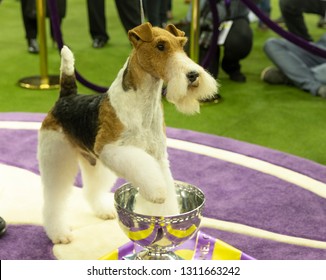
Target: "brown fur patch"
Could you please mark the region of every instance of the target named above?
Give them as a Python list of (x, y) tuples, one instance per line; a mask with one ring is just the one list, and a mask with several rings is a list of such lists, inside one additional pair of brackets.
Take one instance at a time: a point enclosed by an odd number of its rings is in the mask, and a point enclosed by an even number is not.
[(101, 105), (99, 113), (99, 128), (94, 147), (95, 154), (100, 154), (104, 146), (109, 143), (112, 143), (118, 140), (120, 136), (124, 129), (124, 126), (117, 116), (115, 110), (111, 105), (107, 99)]
[(60, 124), (58, 122), (52, 114), (53, 113), (49, 112), (43, 121), (41, 127), (41, 129), (45, 129), (59, 131), (61, 128)]
[(134, 75), (129, 67), (130, 64), (128, 62), (128, 64), (125, 70), (124, 70), (122, 83), (122, 87), (124, 91), (129, 91), (127, 90), (133, 89), (135, 92), (137, 89), (136, 82), (134, 76), (136, 75)]
[(135, 91), (138, 87), (139, 89), (139, 85), (143, 84), (143, 80), (145, 76), (146, 72), (146, 71), (142, 66), (138, 59), (138, 56), (136, 55), (131, 54), (130, 59), (130, 67), (128, 67), (128, 72), (126, 76), (126, 78), (130, 87), (132, 87)]

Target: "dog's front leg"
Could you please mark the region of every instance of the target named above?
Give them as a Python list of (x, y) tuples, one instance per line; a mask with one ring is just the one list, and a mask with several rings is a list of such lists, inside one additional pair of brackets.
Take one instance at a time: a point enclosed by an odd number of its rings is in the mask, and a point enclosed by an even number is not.
[(167, 189), (167, 196), (165, 202), (161, 204), (157, 204), (150, 202), (142, 197), (138, 197), (135, 206), (134, 211), (140, 214), (155, 216), (166, 216), (179, 214), (180, 212), (178, 205), (177, 197), (175, 189), (174, 181), (169, 167), (169, 161), (165, 158), (160, 160), (159, 159), (159, 164), (166, 183)]
[(159, 162), (161, 169), (166, 181), (167, 185), (167, 198), (164, 204), (164, 209), (163, 214), (164, 216), (171, 215), (175, 215), (180, 213), (177, 198), (174, 180), (171, 171), (169, 161), (166, 156), (166, 158), (161, 159)]
[(167, 188), (166, 181), (160, 165), (156, 159), (141, 149), (133, 146), (119, 146), (112, 144), (106, 144), (104, 147), (99, 156), (101, 162), (117, 174), (117, 175), (122, 177), (131, 183), (136, 187), (139, 187), (140, 194), (147, 200), (154, 203), (164, 203), (167, 196)]

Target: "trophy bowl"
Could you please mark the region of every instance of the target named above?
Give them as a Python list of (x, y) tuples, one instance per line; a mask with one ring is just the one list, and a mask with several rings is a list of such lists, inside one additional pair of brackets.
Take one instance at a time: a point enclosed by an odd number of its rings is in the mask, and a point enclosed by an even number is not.
[(204, 193), (197, 187), (184, 182), (175, 181), (175, 189), (177, 197), (179, 209), (179, 214), (167, 216), (153, 216), (141, 214), (134, 212), (135, 205), (139, 196), (138, 188), (133, 187), (130, 183), (126, 183), (117, 189), (114, 195), (114, 201), (118, 216), (118, 221), (121, 228), (130, 240), (144, 248), (145, 249), (137, 253), (126, 256), (124, 259), (141, 260), (172, 260), (181, 259), (172, 250), (176, 247), (195, 235), (199, 227), (202, 216), (202, 211), (205, 201)]

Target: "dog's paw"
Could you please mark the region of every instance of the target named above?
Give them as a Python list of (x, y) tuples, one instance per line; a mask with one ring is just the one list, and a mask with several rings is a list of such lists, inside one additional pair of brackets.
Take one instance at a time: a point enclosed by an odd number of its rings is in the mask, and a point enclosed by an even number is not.
[(101, 209), (97, 209), (95, 213), (97, 217), (104, 220), (111, 219), (115, 219), (116, 217), (116, 213), (115, 209), (111, 209), (110, 207), (105, 207), (104, 209), (104, 207)]
[(150, 191), (145, 191), (144, 189), (140, 188), (139, 192), (141, 196), (142, 196), (147, 200), (150, 202), (158, 204), (162, 204), (165, 202), (167, 195), (167, 193), (166, 188), (162, 187), (160, 188), (153, 189), (149, 192)]
[(114, 206), (113, 197), (114, 196), (105, 196), (98, 200), (98, 201), (93, 207), (95, 213), (97, 217), (105, 220), (110, 219), (114, 219), (116, 216), (116, 211)]
[(46, 231), (48, 236), (54, 244), (69, 244), (73, 239), (73, 235), (70, 229), (65, 229), (67, 230), (53, 230), (49, 231), (49, 230)]

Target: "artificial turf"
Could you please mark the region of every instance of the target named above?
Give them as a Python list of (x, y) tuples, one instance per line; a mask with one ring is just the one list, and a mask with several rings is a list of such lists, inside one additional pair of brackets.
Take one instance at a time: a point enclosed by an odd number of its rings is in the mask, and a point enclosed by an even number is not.
[[(271, 64), (262, 51), (263, 44), (267, 38), (279, 36), (270, 30), (264, 31), (259, 30), (256, 23), (252, 23), (254, 34), (254, 44), (252, 52), (242, 63), (242, 70), (247, 77), (247, 82), (243, 84), (233, 82), (221, 71), (218, 81), (221, 83), (220, 92), (223, 98), (222, 102), (218, 104), (206, 104), (201, 107), (201, 114), (192, 116), (185, 116), (175, 110), (174, 106), (164, 101), (165, 118), (167, 126), (199, 131), (245, 141), (300, 156), (326, 165), (326, 99), (314, 97), (294, 87), (280, 86), (271, 86), (260, 81), (260, 74), (263, 69)], [(28, 54), (20, 11), (20, 3), (16, 0), (5, 0), (0, 6), (0, 24), (1, 28), (0, 45), (0, 61), (1, 65), (0, 86), (0, 112), (47, 112), (58, 97), (57, 90), (32, 90), (19, 87), (16, 83), (22, 78), (40, 74), (40, 60), (39, 55)], [(86, 0), (68, 0), (67, 15), (62, 24), (62, 29), (65, 43), (73, 50), (76, 60), (76, 66), (79, 71), (87, 80), (102, 86), (109, 86), (124, 63), (130, 51), (130, 46), (117, 14), (113, 1), (106, 1), (107, 24), (111, 39), (108, 45), (102, 49), (92, 49), (88, 28), (86, 6)], [(58, 75), (60, 59), (58, 51), (47, 34), (47, 49), (48, 73)], [(306, 20), (311, 34), (316, 40), (326, 30), (315, 27), (319, 17), (315, 15), (306, 15)], [(178, 21), (185, 16), (188, 7), (183, 0), (173, 0), (174, 21)], [(272, 0), (272, 18), (277, 18), (279, 14), (277, 0)], [(86, 94), (91, 94), (92, 90), (79, 84), (80, 91)]]

